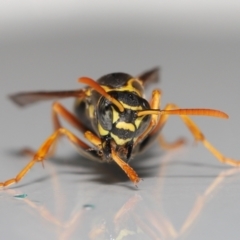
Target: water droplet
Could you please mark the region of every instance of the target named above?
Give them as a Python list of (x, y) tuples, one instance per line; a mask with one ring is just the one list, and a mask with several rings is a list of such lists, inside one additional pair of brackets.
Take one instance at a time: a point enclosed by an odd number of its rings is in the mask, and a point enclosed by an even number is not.
[(94, 205), (90, 204), (87, 204), (83, 205), (83, 208), (86, 210), (90, 210), (94, 209)]
[(19, 199), (23, 199), (27, 197), (27, 194), (18, 194), (20, 195), (15, 195), (14, 197)]

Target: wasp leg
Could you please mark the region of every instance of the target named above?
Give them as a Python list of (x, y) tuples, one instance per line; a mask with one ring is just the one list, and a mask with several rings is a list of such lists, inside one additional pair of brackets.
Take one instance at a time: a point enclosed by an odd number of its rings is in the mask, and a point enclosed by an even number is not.
[(58, 115), (60, 115), (69, 123), (74, 127), (79, 130), (79, 131), (83, 133), (84, 132), (88, 130), (82, 123), (78, 118), (77, 118), (70, 112), (61, 104), (58, 102), (54, 102), (52, 106), (52, 118), (53, 122), (54, 130), (56, 130), (62, 127), (59, 120)]
[(170, 150), (178, 148), (186, 144), (186, 142), (187, 142), (185, 138), (180, 138), (173, 142), (167, 142), (163, 136), (162, 134), (158, 136), (158, 141), (161, 147), (166, 150)]
[[(181, 118), (192, 134), (196, 141), (198, 141), (202, 142), (205, 147), (221, 162), (227, 164), (234, 166), (240, 166), (240, 161), (230, 158), (226, 157), (220, 152), (206, 139), (204, 135), (199, 128), (188, 116), (184, 115), (180, 115)], [(158, 131), (163, 127), (169, 116), (167, 115), (162, 115), (156, 127), (153, 131), (153, 135), (155, 133), (155, 129)], [(180, 108), (176, 105), (174, 104), (168, 104), (165, 109), (176, 109)]]
[[(54, 102), (52, 106), (52, 116), (53, 126), (55, 131), (60, 128), (62, 127), (60, 123), (58, 115), (62, 116), (66, 121), (70, 123), (70, 124), (81, 132), (85, 132), (87, 129), (75, 116), (66, 109), (63, 105), (58, 102)], [(30, 148), (25, 148), (21, 150), (20, 153), (22, 155), (34, 156), (35, 152), (35, 151)], [(50, 151), (48, 153), (48, 157), (53, 156), (56, 148), (56, 146), (52, 146)]]
[[(151, 120), (149, 125), (145, 131), (141, 134), (135, 142), (134, 144), (134, 148), (136, 146), (146, 138), (155, 127), (157, 124), (159, 120), (159, 115), (151, 115)], [(154, 90), (152, 93), (152, 99), (150, 101), (150, 108), (153, 109), (158, 109), (160, 108), (161, 92), (160, 90)]]
[(137, 184), (141, 179), (138, 176), (134, 169), (129, 166), (130, 165), (125, 162), (120, 158), (119, 157), (116, 152), (112, 149), (111, 154), (112, 152), (112, 159), (119, 165), (129, 178), (136, 186)]
[(34, 165), (35, 163), (39, 162), (43, 162), (43, 161), (48, 155), (49, 151), (51, 148), (59, 138), (61, 136), (65, 136), (73, 143), (81, 149), (84, 150), (90, 149), (90, 147), (78, 138), (72, 133), (68, 130), (64, 128), (60, 128), (57, 130), (45, 140), (45, 141), (34, 155), (32, 160), (22, 169), (16, 177), (8, 180), (4, 182), (0, 182), (0, 187), (4, 187), (19, 182)]
[[(58, 115), (59, 116), (60, 116), (66, 120), (70, 125), (74, 127), (78, 130), (83, 133), (88, 130), (80, 120), (74, 115), (70, 112), (60, 103), (56, 101), (56, 102), (53, 103), (52, 108), (52, 117), (53, 127), (55, 131), (62, 127), (62, 125), (60, 123)], [(48, 154), (48, 157), (53, 156), (56, 149), (56, 142), (55, 142)], [(88, 157), (89, 154), (85, 154), (85, 152), (81, 151), (82, 149), (80, 148), (80, 153)]]
[[(161, 131), (169, 117), (169, 115), (163, 114), (165, 115), (161, 115), (157, 124), (150, 134), (150, 137), (154, 139), (156, 138), (154, 137), (158, 137), (158, 141), (162, 148), (168, 150), (177, 148), (183, 145), (187, 142), (185, 138), (180, 138), (175, 141), (170, 143), (168, 142), (166, 142), (165, 138), (161, 135), (159, 135), (160, 130)], [(169, 103), (164, 109), (165, 110), (167, 110), (172, 109), (172, 108)]]
[[(61, 104), (58, 102), (54, 102), (52, 106), (52, 115), (53, 127), (55, 131), (62, 127), (62, 125), (60, 123), (58, 115), (62, 116), (70, 125), (74, 127), (81, 132), (83, 133), (88, 130), (87, 129), (82, 123), (79, 119), (78, 119)], [(53, 156), (56, 150), (56, 144), (54, 144), (48, 154), (48, 157)]]
[[(169, 115), (165, 114), (163, 115), (161, 115), (157, 124), (151, 133), (151, 136), (155, 136), (154, 135), (159, 133), (161, 131), (169, 117)], [(165, 110), (176, 109), (175, 105), (171, 104), (167, 104), (165, 108), (163, 109)]]
[[(157, 115), (152, 115), (152, 118), (150, 123), (148, 127), (145, 131), (137, 140), (134, 145), (135, 147), (138, 143), (142, 142), (149, 134), (149, 140), (150, 138), (152, 142), (157, 136), (158, 138), (159, 143), (163, 149), (174, 149), (179, 147), (186, 143), (186, 141), (184, 138), (180, 138), (175, 141), (176, 142), (170, 143), (166, 142), (163, 136), (162, 135), (158, 136), (160, 131), (164, 125), (167, 119), (168, 115), (161, 115), (160, 117)], [(161, 90), (154, 90), (152, 93), (152, 98), (150, 101), (150, 105), (151, 109), (160, 109), (161, 101), (161, 97), (162, 93)]]
[[(135, 185), (141, 180), (138, 176), (134, 169), (129, 166), (129, 164), (128, 164), (121, 159), (113, 148), (111, 148), (111, 156), (113, 160), (117, 163), (126, 174), (129, 178)], [(102, 150), (101, 143), (101, 139), (99, 138), (91, 132), (89, 131), (85, 132), (85, 134), (86, 139), (87, 139), (101, 151)]]

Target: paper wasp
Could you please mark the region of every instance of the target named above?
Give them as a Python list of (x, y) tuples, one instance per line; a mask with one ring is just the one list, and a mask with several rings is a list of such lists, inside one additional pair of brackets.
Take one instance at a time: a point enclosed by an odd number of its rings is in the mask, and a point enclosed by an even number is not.
[[(152, 99), (148, 102), (144, 97), (144, 89), (149, 82), (158, 80), (158, 68), (154, 68), (136, 77), (130, 75), (125, 73), (116, 73), (108, 74), (95, 81), (87, 77), (80, 78), (79, 82), (89, 85), (86, 88), (78, 90), (66, 91), (52, 91), (26, 92), (10, 95), (11, 99), (20, 106), (23, 106), (44, 100), (49, 100), (72, 97), (76, 98), (75, 103), (75, 114), (71, 113), (58, 102), (54, 102), (52, 108), (52, 118), (54, 127), (54, 131), (43, 143), (33, 156), (32, 160), (21, 170), (17, 176), (6, 181), (0, 183), (0, 187), (4, 187), (19, 182), (32, 167), (36, 162), (43, 162), (43, 160), (54, 152), (56, 142), (61, 136), (65, 136), (75, 145), (82, 155), (90, 159), (102, 162), (110, 162), (114, 161), (127, 175), (132, 182), (136, 185), (140, 180), (137, 174), (134, 170), (128, 163), (132, 157), (142, 152), (158, 137), (160, 132), (170, 115), (179, 115), (197, 141), (201, 141), (204, 145), (220, 162), (238, 166), (240, 162), (224, 156), (208, 142), (200, 130), (195, 124), (187, 115), (200, 115), (224, 118), (228, 118), (228, 115), (221, 111), (210, 109), (180, 109), (176, 104), (169, 104), (162, 110), (160, 109), (161, 91), (157, 89), (152, 92)], [(61, 126), (58, 116), (62, 117), (83, 134), (88, 143), (83, 141), (67, 129)]]

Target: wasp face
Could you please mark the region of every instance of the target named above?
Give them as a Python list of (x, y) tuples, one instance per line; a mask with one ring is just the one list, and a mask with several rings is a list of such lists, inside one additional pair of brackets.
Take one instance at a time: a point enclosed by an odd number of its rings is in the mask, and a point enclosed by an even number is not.
[(118, 149), (124, 150), (126, 156), (121, 156), (127, 160), (131, 157), (132, 148), (136, 139), (142, 134), (149, 124), (150, 118), (149, 114), (141, 117), (137, 116), (137, 112), (142, 110), (146, 110), (150, 108), (149, 103), (144, 99), (132, 92), (126, 91), (112, 91), (107, 93), (121, 103), (125, 110), (121, 112), (115, 105), (104, 97), (100, 97), (98, 107), (96, 113), (98, 125), (98, 131), (101, 137), (102, 141), (103, 153), (106, 158), (110, 158), (111, 152), (111, 147)]

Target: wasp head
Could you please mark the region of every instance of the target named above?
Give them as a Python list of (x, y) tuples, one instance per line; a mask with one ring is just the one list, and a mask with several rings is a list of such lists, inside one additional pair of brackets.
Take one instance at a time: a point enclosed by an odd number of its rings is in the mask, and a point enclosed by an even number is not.
[(93, 122), (94, 128), (101, 139), (102, 146), (100, 147), (102, 159), (107, 161), (111, 161), (111, 156), (112, 150), (118, 153), (121, 158), (125, 160), (129, 160), (136, 142), (141, 134), (143, 134), (149, 125), (151, 118), (151, 114), (157, 114), (150, 112), (149, 114), (150, 107), (149, 103), (142, 97), (143, 93), (143, 86), (140, 80), (124, 73), (112, 73), (102, 77), (96, 82), (88, 77), (81, 78), (80, 81), (89, 85), (91, 93), (91, 102), (94, 106), (94, 117)]

